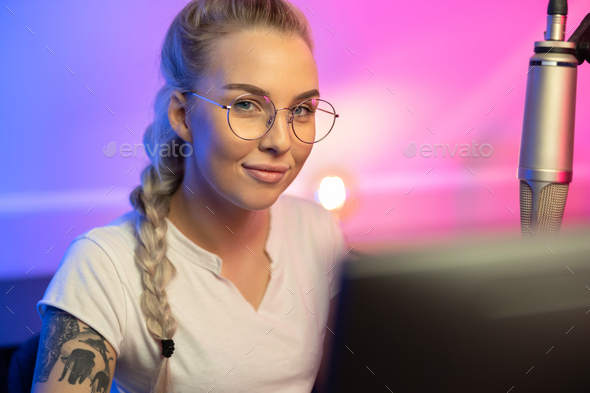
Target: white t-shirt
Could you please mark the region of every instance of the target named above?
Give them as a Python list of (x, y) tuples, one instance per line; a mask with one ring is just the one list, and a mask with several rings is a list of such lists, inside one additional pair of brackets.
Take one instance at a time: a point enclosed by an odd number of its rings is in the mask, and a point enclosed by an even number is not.
[[(220, 275), (222, 261), (220, 257), (198, 246), (185, 236), (168, 220), (167, 256), (177, 269), (177, 276), (166, 286), (170, 307), (179, 327), (173, 338), (176, 349), (169, 361), (176, 392), (235, 392), (310, 393), (321, 362), (330, 299), (339, 292), (340, 264), (347, 250), (340, 227), (329, 211), (313, 201), (282, 193), (270, 210), (270, 228), (266, 246), (272, 273), (265, 294), (257, 311), (242, 295), (233, 283)], [(73, 315), (99, 332), (112, 346), (117, 354), (114, 379), (121, 392), (145, 392), (161, 358), (161, 344), (148, 332), (139, 301), (143, 291), (139, 268), (134, 261), (135, 238), (131, 219), (135, 213), (131, 211), (107, 225), (93, 229), (79, 236), (71, 243), (42, 299), (36, 306), (42, 319), (47, 305), (55, 306)]]

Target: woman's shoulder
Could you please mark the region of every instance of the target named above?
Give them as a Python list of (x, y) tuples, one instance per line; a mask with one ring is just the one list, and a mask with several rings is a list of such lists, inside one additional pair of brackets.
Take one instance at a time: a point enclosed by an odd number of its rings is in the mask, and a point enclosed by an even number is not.
[(108, 253), (123, 249), (134, 249), (137, 241), (135, 237), (135, 218), (137, 213), (132, 210), (121, 215), (103, 226), (93, 228), (77, 236), (72, 243), (82, 239), (86, 239), (95, 243)]

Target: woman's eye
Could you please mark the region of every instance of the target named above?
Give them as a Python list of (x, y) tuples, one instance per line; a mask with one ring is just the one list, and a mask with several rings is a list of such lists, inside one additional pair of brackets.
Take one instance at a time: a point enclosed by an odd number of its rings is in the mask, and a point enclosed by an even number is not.
[(310, 108), (306, 106), (301, 106), (294, 110), (294, 114), (297, 116), (307, 115), (312, 113), (311, 108)]
[(241, 101), (236, 104), (236, 106), (241, 110), (249, 110), (253, 109), (251, 105), (252, 105), (252, 103), (248, 101)]

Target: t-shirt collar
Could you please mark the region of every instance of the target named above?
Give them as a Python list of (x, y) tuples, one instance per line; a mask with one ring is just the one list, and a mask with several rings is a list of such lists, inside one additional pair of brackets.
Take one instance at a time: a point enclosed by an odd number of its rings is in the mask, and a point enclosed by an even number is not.
[[(218, 255), (206, 250), (189, 239), (166, 217), (168, 228), (167, 237), (167, 244), (178, 252), (185, 256), (189, 260), (219, 275), (221, 274), (222, 260)], [(275, 260), (273, 252), (273, 236), (276, 229), (275, 222), (275, 203), (269, 208), (270, 222), (270, 226), (266, 246), (267, 253), (269, 253), (274, 265)]]

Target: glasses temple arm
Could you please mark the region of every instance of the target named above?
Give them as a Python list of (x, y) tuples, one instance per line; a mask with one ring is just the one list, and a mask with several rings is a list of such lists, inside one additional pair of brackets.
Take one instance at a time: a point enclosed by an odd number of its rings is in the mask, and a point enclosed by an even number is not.
[(209, 102), (219, 106), (225, 109), (230, 109), (230, 106), (228, 106), (222, 105), (206, 98), (196, 94), (192, 92), (188, 92), (196, 96)]
[(322, 108), (316, 108), (316, 110), (318, 110), (328, 113), (333, 114), (336, 116), (334, 117), (339, 117), (339, 115), (329, 111), (321, 109)]

